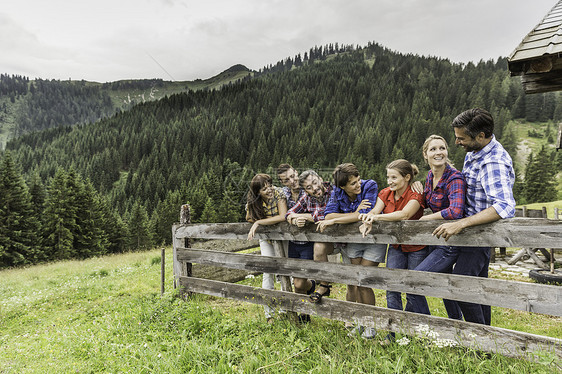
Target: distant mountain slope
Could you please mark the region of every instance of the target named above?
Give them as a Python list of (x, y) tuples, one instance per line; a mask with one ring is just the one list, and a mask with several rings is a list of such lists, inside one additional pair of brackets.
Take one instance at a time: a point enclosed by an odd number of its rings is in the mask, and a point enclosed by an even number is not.
[[(494, 116), (496, 124), (495, 134), (512, 154), (516, 153), (517, 142), (512, 131), (504, 131), (512, 118), (525, 118), (529, 121), (548, 120), (562, 114), (562, 99), (555, 93), (525, 97), (518, 79), (509, 77), (505, 59), (467, 64), (455, 64), (443, 59), (406, 55), (391, 51), (377, 44), (370, 44), (362, 48), (329, 54), (314, 52), (302, 59), (288, 59), (233, 84), (223, 84), (253, 74), (238, 68), (224, 72), (223, 80), (192, 82), (199, 90), (167, 95), (159, 100), (147, 101), (88, 126), (60, 127), (24, 135), (8, 143), (7, 147), (27, 178), (36, 173), (44, 181), (53, 176), (58, 168), (73, 169), (91, 180), (96, 189), (102, 192), (121, 213), (130, 212), (135, 205), (142, 205), (152, 217), (163, 217), (162, 209), (174, 209), (169, 216), (177, 220), (177, 201), (189, 201), (193, 208), (193, 221), (237, 220), (243, 217), (244, 197), (249, 180), (257, 172), (272, 172), (280, 162), (289, 162), (299, 169), (312, 168), (319, 170), (328, 180), (335, 165), (346, 161), (358, 165), (362, 177), (375, 179), (382, 188), (386, 185), (385, 165), (391, 160), (405, 158), (419, 166), (423, 173), (427, 170), (421, 152), (422, 141), (430, 134), (441, 134), (450, 141), (450, 158), (460, 166), (465, 154), (455, 143), (449, 122), (461, 111), (477, 106), (489, 109)], [(169, 222), (164, 222), (159, 232), (162, 240), (169, 239)], [(149, 94), (151, 85), (137, 88)], [(133, 92), (133, 88), (118, 87), (124, 92)], [(206, 89), (221, 86), (220, 90)]]
[(1, 75), (0, 84), (0, 149), (4, 148), (7, 140), (24, 134), (31, 131), (38, 131), (53, 127), (92, 123), (111, 116), (118, 111), (128, 110), (137, 104), (160, 99), (167, 96), (191, 90), (195, 91), (200, 90), (217, 89), (250, 76), (254, 73), (242, 65), (236, 65), (209, 79), (180, 82), (164, 81), (160, 79), (128, 80), (106, 83), (88, 82), (84, 81), (30, 80), (24, 77)]

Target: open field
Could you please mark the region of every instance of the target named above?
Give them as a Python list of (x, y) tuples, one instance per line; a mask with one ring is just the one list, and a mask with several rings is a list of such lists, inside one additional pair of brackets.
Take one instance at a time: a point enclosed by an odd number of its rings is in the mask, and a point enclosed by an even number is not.
[[(553, 219), (554, 217), (554, 208), (558, 208), (559, 212), (559, 219), (562, 219), (562, 200), (557, 200), (559, 201), (555, 201), (544, 203), (539, 203), (527, 204), (523, 205), (529, 209), (542, 209), (542, 207), (546, 207), (547, 211), (547, 214), (548, 218)], [(522, 208), (523, 206), (522, 204), (520, 207), (519, 205), (515, 207), (518, 208)]]
[[(399, 373), (427, 372), (436, 373), (546, 373), (561, 372), (562, 365), (547, 354), (539, 357), (536, 363), (480, 353), (472, 350), (457, 348), (440, 348), (428, 342), (413, 339), (407, 344), (382, 347), (377, 343), (386, 335), (381, 331), (376, 339), (371, 341), (348, 337), (342, 323), (313, 317), (312, 323), (302, 326), (278, 319), (274, 325), (267, 324), (259, 306), (198, 295), (186, 302), (177, 298), (171, 287), (171, 250), (167, 248), (166, 269), (166, 294), (160, 297), (160, 250), (102, 257), (83, 261), (68, 261), (0, 272), (0, 373), (209, 373), (265, 373), (305, 372), (314, 373)], [(562, 319), (537, 314), (494, 308), (492, 325), (560, 338), (562, 334)], [(434, 315), (445, 315), (441, 301), (430, 297), (430, 307)], [(384, 292), (376, 289), (377, 305), (385, 306)], [(261, 276), (247, 279), (242, 283), (257, 286), (261, 283)], [(345, 289), (342, 285), (335, 287), (335, 297), (343, 300)], [(492, 271), (491, 276), (502, 277)]]

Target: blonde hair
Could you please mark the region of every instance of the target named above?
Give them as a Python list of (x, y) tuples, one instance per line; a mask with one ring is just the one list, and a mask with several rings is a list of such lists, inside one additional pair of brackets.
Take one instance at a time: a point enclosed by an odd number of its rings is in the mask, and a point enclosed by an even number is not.
[[(433, 134), (428, 137), (424, 142), (422, 146), (422, 151), (425, 162), (428, 164), (427, 153), (429, 147), (429, 143), (434, 140), (439, 140), (443, 141), (447, 150), (449, 149), (447, 141), (441, 136)], [(447, 157), (446, 163), (453, 167), (453, 164), (451, 160)]]
[(417, 166), (404, 159), (399, 159), (394, 161), (393, 161), (386, 166), (386, 170), (390, 169), (398, 171), (403, 178), (410, 174), (409, 186), (415, 181), (415, 176), (419, 174), (419, 170)]

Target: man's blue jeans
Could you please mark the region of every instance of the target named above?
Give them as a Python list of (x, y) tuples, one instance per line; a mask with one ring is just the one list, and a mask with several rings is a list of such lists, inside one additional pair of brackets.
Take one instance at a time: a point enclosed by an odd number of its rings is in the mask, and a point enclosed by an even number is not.
[[(458, 254), (457, 262), (453, 270), (453, 274), (483, 277), (487, 278), (488, 275), (491, 247), (456, 247)], [(491, 306), (458, 301), (458, 303), (463, 314), (465, 321), (478, 323), (487, 325), (491, 324)]]
[[(406, 269), (413, 270), (425, 259), (428, 253), (428, 246), (418, 251), (412, 252), (402, 252), (401, 247), (397, 248), (390, 245), (388, 250), (386, 267), (396, 269)], [(411, 294), (406, 294), (406, 299), (407, 301), (405, 311), (415, 312), (426, 314), (430, 314), (426, 299), (424, 296)], [(387, 300), (387, 307), (392, 309), (403, 310), (402, 300), (400, 292), (388, 291), (386, 292)]]
[[(415, 270), (446, 273), (455, 263), (452, 274), (484, 277), (488, 277), (488, 270), (490, 258), (490, 247), (457, 247), (437, 246), (433, 251)], [(450, 318), (460, 319), (459, 308), (465, 321), (489, 325), (491, 321), (491, 310), (490, 306), (465, 302), (453, 302), (444, 300), (445, 305), (448, 314)], [(458, 304), (458, 308), (453, 304)]]

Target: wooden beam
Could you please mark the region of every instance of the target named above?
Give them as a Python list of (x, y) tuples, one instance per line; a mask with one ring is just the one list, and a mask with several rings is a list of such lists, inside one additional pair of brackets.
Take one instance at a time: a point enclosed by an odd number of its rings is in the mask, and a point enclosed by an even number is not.
[(519, 282), (467, 276), (365, 266), (319, 262), (288, 258), (266, 257), (244, 254), (236, 254), (178, 248), (178, 260), (250, 271), (254, 271), (306, 278), (327, 280), (343, 284), (361, 286), (400, 292), (404, 292), (502, 307), (557, 316), (562, 316), (562, 287), (533, 283)]
[[(329, 242), (345, 242), (407, 244), (506, 247), (541, 247), (545, 248), (560, 247), (562, 240), (562, 222), (548, 219), (513, 218), (503, 219), (494, 223), (476, 226), (465, 229), (461, 234), (454, 236), (447, 241), (432, 236), (433, 230), (443, 221), (418, 221), (374, 222), (372, 232), (364, 239), (358, 231), (359, 223), (329, 226), (324, 233), (316, 232), (316, 225), (308, 224), (302, 229), (284, 222), (279, 224), (259, 227), (255, 236), (260, 239)], [(250, 223), (173, 225), (173, 235), (177, 238), (238, 239), (246, 238), (251, 225)]]
[(553, 352), (558, 359), (562, 359), (562, 340), (554, 338), (450, 319), (389, 309), (368, 305), (325, 298), (318, 304), (311, 303), (303, 295), (207, 280), (185, 277), (180, 277), (180, 284), (188, 291), (257, 304), (271, 306), (275, 308), (324, 317), (329, 319), (356, 323), (381, 330), (386, 330), (427, 339), (433, 344), (446, 343), (501, 354), (506, 356), (536, 360), (535, 353)]
[(523, 86), (524, 90), (526, 94), (541, 93), (562, 90), (562, 74), (560, 70), (554, 70), (549, 72), (543, 73), (537, 73), (525, 74), (521, 75), (521, 82)]

